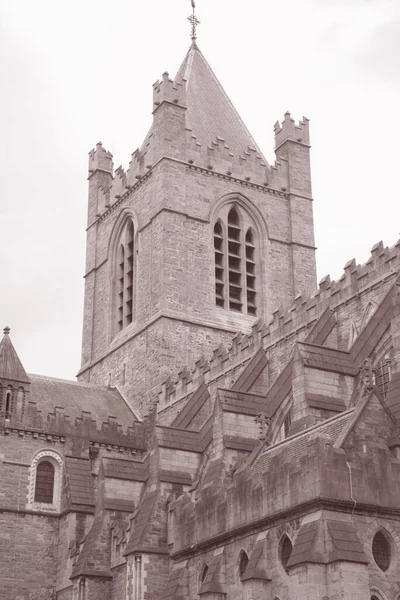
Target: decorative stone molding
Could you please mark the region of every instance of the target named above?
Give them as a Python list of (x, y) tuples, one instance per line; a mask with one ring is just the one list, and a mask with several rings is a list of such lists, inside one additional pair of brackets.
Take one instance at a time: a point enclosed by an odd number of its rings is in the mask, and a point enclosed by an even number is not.
[[(53, 450), (43, 449), (37, 453), (33, 459), (29, 470), (28, 499), (26, 506), (26, 509), (51, 512), (60, 512), (62, 479), (64, 465), (62, 457), (59, 453)], [(47, 461), (51, 462), (54, 467), (54, 478), (53, 501), (52, 503), (35, 502), (35, 492), (37, 468), (40, 462)]]

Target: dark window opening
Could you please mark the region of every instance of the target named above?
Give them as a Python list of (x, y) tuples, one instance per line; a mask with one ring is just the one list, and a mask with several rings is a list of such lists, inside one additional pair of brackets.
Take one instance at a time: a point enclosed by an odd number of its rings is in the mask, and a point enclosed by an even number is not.
[(6, 418), (9, 418), (11, 416), (12, 406), (12, 396), (11, 391), (7, 391), (6, 393), (5, 406), (5, 414)]
[(287, 564), (290, 558), (293, 547), (291, 542), (288, 536), (285, 536), (282, 542), (281, 547), (281, 561), (282, 565), (286, 572), (287, 573), (288, 573)]
[(200, 583), (202, 583), (204, 582), (208, 572), (209, 568), (207, 564), (205, 564), (201, 572), (200, 579)]
[(374, 537), (372, 545), (372, 551), (374, 559), (377, 565), (381, 570), (385, 572), (389, 568), (390, 562), (391, 557), (390, 544), (386, 537), (379, 531)]
[(54, 483), (55, 472), (54, 467), (52, 463), (48, 461), (43, 461), (38, 464), (36, 472), (35, 495), (35, 502), (48, 503), (50, 504), (53, 503)]
[(244, 551), (242, 551), (240, 556), (239, 567), (239, 574), (241, 578), (244, 574), (248, 565), (249, 561), (249, 559), (247, 553)]

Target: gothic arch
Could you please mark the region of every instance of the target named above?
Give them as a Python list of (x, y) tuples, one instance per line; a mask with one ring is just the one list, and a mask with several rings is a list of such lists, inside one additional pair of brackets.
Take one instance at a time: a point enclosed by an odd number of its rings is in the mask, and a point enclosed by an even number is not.
[[(108, 251), (109, 311), (110, 316), (108, 328), (108, 339), (110, 343), (117, 333), (132, 322), (134, 321), (135, 315), (136, 286), (137, 278), (138, 228), (138, 220), (135, 213), (130, 208), (125, 208), (121, 212), (112, 229), (109, 242)], [(118, 267), (119, 263), (124, 264), (124, 261), (132, 258), (132, 277), (130, 294), (131, 294), (130, 320), (124, 321), (123, 317), (120, 319), (118, 315), (119, 307), (117, 301)], [(122, 242), (122, 239), (131, 225), (132, 229), (132, 256), (127, 258), (126, 249)]]
[(246, 570), (247, 566), (249, 562), (249, 555), (247, 551), (245, 549), (241, 548), (238, 554), (236, 562), (237, 566), (236, 570), (239, 576), (239, 580), (242, 580), (242, 578)]
[(209, 216), (210, 223), (214, 224), (217, 219), (217, 217), (223, 207), (227, 204), (236, 204), (250, 215), (256, 226), (256, 232), (257, 236), (260, 240), (269, 239), (268, 227), (263, 215), (256, 205), (251, 200), (241, 193), (230, 193), (223, 196), (215, 202), (211, 209)]
[[(371, 600), (387, 600), (387, 598), (379, 589), (374, 586), (372, 586), (370, 590), (370, 596)], [(396, 597), (399, 598), (400, 598), (400, 596)]]

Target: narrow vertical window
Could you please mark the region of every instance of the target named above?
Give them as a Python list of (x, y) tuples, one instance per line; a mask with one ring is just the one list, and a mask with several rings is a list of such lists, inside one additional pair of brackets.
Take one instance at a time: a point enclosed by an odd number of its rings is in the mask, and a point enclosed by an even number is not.
[(237, 210), (233, 207), (228, 214), (228, 271), (229, 293), (229, 309), (242, 312), (242, 280), (241, 239), (241, 231), (239, 217)]
[(252, 315), (256, 315), (256, 288), (255, 265), (255, 252), (254, 237), (252, 229), (250, 227), (246, 234), (245, 242), (246, 264), (246, 278), (247, 300), (247, 312)]
[(55, 472), (53, 464), (49, 461), (43, 461), (38, 464), (36, 471), (35, 496), (34, 499), (35, 502), (48, 503), (53, 503), (54, 481)]
[(117, 300), (118, 304), (118, 328), (119, 332), (123, 327), (124, 323), (123, 311), (124, 307), (124, 277), (125, 265), (124, 256), (125, 252), (122, 244), (119, 249), (118, 256), (118, 266), (117, 264), (118, 272), (118, 296)]
[(134, 233), (133, 226), (132, 222), (129, 222), (127, 228), (127, 233), (126, 242), (127, 246), (126, 269), (126, 286), (125, 309), (125, 324), (127, 325), (132, 322), (133, 314), (133, 273), (134, 251)]
[(225, 307), (224, 263), (224, 241), (222, 225), (220, 221), (217, 221), (214, 228), (214, 242), (215, 264), (215, 287), (216, 303), (218, 306)]
[(134, 282), (134, 229), (132, 221), (129, 221), (123, 230), (117, 254), (117, 288), (116, 292), (117, 296), (117, 330), (120, 331), (133, 321), (133, 300), (134, 292), (133, 288)]

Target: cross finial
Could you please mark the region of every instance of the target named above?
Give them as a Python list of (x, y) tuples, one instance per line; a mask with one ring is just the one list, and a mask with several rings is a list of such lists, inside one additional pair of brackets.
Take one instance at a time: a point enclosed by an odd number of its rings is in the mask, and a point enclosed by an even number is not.
[(10, 331), (10, 329), (7, 325), (3, 330), (4, 335), (9, 335)]
[(194, 43), (197, 37), (196, 35), (197, 27), (200, 23), (200, 22), (197, 18), (195, 12), (195, 0), (191, 0), (192, 9), (193, 9), (192, 15), (189, 16), (188, 19), (191, 24), (191, 38)]

